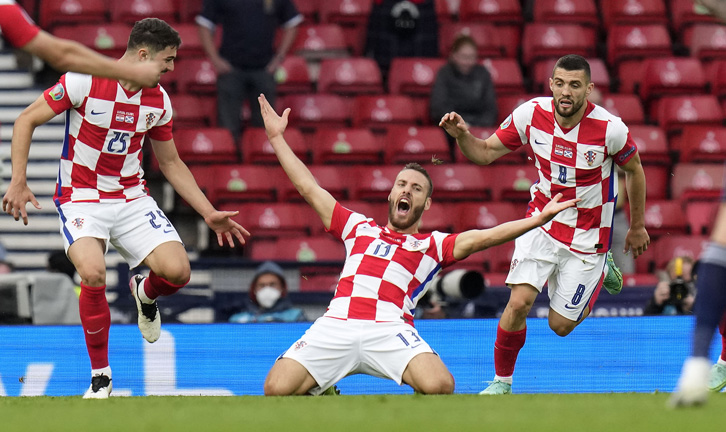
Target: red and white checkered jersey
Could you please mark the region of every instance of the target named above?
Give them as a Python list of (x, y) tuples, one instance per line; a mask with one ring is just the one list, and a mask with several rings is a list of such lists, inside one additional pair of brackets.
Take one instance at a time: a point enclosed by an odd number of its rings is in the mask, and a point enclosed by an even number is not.
[(16, 47), (22, 47), (32, 40), (37, 35), (40, 30), (34, 23), (24, 10), (13, 0), (0, 0), (0, 32), (3, 38)]
[(324, 316), (340, 319), (354, 319), (393, 322), (403, 321), (413, 325), (414, 309), (418, 300), (426, 291), (435, 275), (442, 269), (456, 262), (452, 252), (457, 235), (438, 232), (423, 234), (400, 234), (378, 225), (371, 219), (347, 209), (336, 203), (331, 222), (329, 232), (344, 241), (346, 252), (346, 260), (334, 296)]
[(571, 250), (582, 253), (606, 253), (610, 248), (613, 220), (618, 188), (613, 162), (621, 166), (626, 163), (637, 153), (637, 148), (626, 126), (619, 117), (612, 115), (603, 108), (588, 102), (583, 119), (572, 129), (562, 129), (555, 119), (553, 97), (533, 98), (520, 106), (500, 125), (496, 134), (507, 148), (514, 150), (523, 145), (530, 144), (535, 156), (535, 165), (539, 173), (539, 181), (530, 188), (531, 200), (527, 215), (538, 214), (553, 195), (563, 193), (563, 200), (578, 198), (582, 199), (574, 208), (566, 209), (542, 227), (550, 236), (568, 246)]
[(57, 84), (44, 92), (45, 99), (56, 114), (66, 111), (66, 133), (61, 158), (55, 198), (56, 206), (68, 202), (118, 202), (128, 201), (148, 195), (141, 165), (143, 139), (147, 132), (150, 138), (161, 141), (172, 140), (172, 110), (169, 97), (161, 87), (143, 89), (133, 93), (126, 91), (118, 81), (74, 73), (64, 74)]

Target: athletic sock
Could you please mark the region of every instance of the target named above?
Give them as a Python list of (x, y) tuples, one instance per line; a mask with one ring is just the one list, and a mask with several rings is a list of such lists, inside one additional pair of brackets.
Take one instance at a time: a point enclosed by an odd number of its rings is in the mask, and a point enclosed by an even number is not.
[(108, 366), (103, 368), (97, 369), (92, 369), (91, 376), (93, 377), (99, 375), (104, 375), (110, 378), (112, 378), (112, 372), (110, 366)]
[(519, 351), (524, 345), (526, 338), (526, 327), (521, 330), (512, 332), (504, 330), (499, 324), (497, 331), (497, 335), (495, 343), (494, 356), (496, 379), (503, 381), (501, 378), (512, 377)]
[(719, 325), (719, 331), (721, 335), (722, 349), (721, 354), (719, 357), (719, 363), (726, 366), (726, 312), (724, 314)]
[(110, 321), (110, 310), (105, 295), (105, 285), (100, 287), (90, 287), (81, 282), (81, 293), (79, 301), (79, 309), (81, 321), (92, 369), (101, 369), (109, 366), (108, 357), (108, 344)]
[(157, 275), (152, 271), (151, 271), (143, 286), (144, 292), (149, 299), (154, 300), (160, 296), (166, 296), (174, 294), (188, 283), (188, 281), (180, 285), (176, 285)]
[(709, 357), (709, 352), (714, 333), (726, 311), (726, 290), (722, 285), (726, 277), (726, 247), (711, 243), (703, 254), (698, 270), (697, 293), (694, 310), (696, 317), (693, 340), (692, 357)]

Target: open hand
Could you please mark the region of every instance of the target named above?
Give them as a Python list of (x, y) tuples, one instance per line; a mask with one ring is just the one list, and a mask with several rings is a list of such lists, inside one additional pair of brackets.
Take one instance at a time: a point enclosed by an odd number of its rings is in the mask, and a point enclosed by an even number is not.
[(36, 209), (41, 209), (41, 206), (28, 186), (27, 183), (19, 184), (13, 184), (12, 181), (3, 198), (2, 207), (6, 213), (13, 216), (16, 221), (22, 218), (24, 225), (28, 225), (28, 217), (26, 209), (26, 204), (29, 202), (33, 204)]
[(282, 116), (278, 115), (267, 100), (263, 93), (259, 95), (258, 99), (268, 138), (269, 139), (284, 133), (288, 123), (288, 119), (291, 109), (287, 108), (283, 111)]
[(451, 136), (457, 140), (460, 136), (468, 131), (468, 127), (466, 123), (460, 115), (452, 111), (452, 112), (444, 114), (440, 121), (439, 126), (444, 128), (445, 131)]
[(231, 218), (238, 215), (240, 211), (215, 211), (205, 218), (205, 221), (210, 228), (216, 233), (219, 246), (224, 246), (224, 239), (226, 239), (230, 247), (234, 247), (234, 238), (237, 238), (240, 244), (245, 244), (245, 240), (244, 236), (250, 236), (250, 233), (238, 223)]
[(575, 206), (575, 204), (581, 200), (580, 198), (571, 199), (563, 202), (558, 201), (563, 197), (563, 193), (558, 193), (548, 202), (542, 210), (539, 216), (542, 218), (542, 224), (547, 222), (554, 218), (557, 214), (566, 209)]

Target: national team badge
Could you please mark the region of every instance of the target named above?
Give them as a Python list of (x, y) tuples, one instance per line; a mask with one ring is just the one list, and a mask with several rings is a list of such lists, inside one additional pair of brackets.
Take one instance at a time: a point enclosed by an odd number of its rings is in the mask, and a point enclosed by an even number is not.
[(595, 161), (596, 157), (596, 153), (594, 151), (590, 150), (584, 153), (584, 155), (586, 160), (588, 164), (588, 166), (592, 166)]
[(54, 101), (59, 101), (63, 98), (65, 94), (65, 90), (62, 84), (58, 83), (52, 89), (49, 93), (49, 95), (52, 99)]
[(518, 264), (518, 260), (516, 259), (511, 260), (510, 271), (514, 270)]
[(78, 229), (82, 229), (84, 221), (84, 219), (82, 218), (76, 218), (70, 223)]
[(305, 347), (307, 344), (308, 343), (303, 340), (298, 340), (294, 345), (294, 350), (296, 351), (301, 349)]
[(147, 129), (150, 129), (154, 123), (155, 119), (155, 114), (153, 113), (148, 113), (146, 116), (146, 125)]
[(122, 123), (133, 124), (135, 120), (135, 117), (133, 112), (129, 112), (121, 110), (120, 110), (116, 112), (115, 116), (115, 120), (118, 122)]

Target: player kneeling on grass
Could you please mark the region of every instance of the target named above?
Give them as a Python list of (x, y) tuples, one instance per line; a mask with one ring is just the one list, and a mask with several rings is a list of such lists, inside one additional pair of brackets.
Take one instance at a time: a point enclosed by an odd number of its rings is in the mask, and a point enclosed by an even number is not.
[[(153, 343), (160, 337), (160, 319), (156, 297), (174, 294), (189, 281), (190, 265), (179, 235), (146, 189), (141, 166), (143, 141), (147, 133), (162, 172), (171, 185), (203, 218), (216, 233), (221, 247), (224, 237), (232, 247), (234, 236), (242, 243), (248, 232), (230, 218), (238, 212), (218, 212), (202, 193), (188, 168), (179, 158), (172, 136), (172, 110), (168, 94), (159, 86), (148, 88), (129, 82), (69, 73), (21, 113), (14, 125), (11, 150), (12, 178), (3, 200), (3, 210), (28, 225), (27, 202), (41, 208), (26, 180), (26, 169), (33, 130), (61, 113), (66, 112), (66, 137), (63, 145), (54, 202), (61, 220), (60, 229), (66, 252), (81, 278), (80, 315), (92, 371), (91, 385), (83, 398), (108, 398), (112, 388), (112, 377), (108, 359), (110, 312), (105, 296), (106, 282), (105, 253), (110, 241), (133, 269), (143, 263), (151, 269), (149, 277), (133, 276), (130, 286), (139, 313), (138, 322), (143, 338)], [(173, 70), (177, 49), (181, 43), (178, 33), (161, 19), (147, 18), (136, 23), (131, 32), (125, 53), (119, 61), (131, 65), (156, 61), (164, 65), (163, 73)]]
[(319, 186), (308, 169), (292, 151), (283, 137), (290, 111), (286, 109), (280, 117), (262, 94), (259, 99), (267, 135), (284, 170), (299, 192), (318, 214), (327, 230), (346, 244), (346, 258), (334, 297), (323, 317), (319, 318), (274, 364), (265, 381), (264, 388), (265, 395), (287, 395), (320, 394), (326, 392), (347, 375), (362, 373), (385, 378), (410, 385), (417, 392), (427, 394), (446, 394), (454, 391), (454, 379), (440, 358), (421, 337), (413, 325), (414, 309), (418, 300), (427, 290), (429, 283), (438, 272), (475, 252), (504, 243), (546, 223), (562, 210), (574, 206), (577, 200), (559, 202), (561, 195), (557, 195), (538, 213), (529, 218), (508, 222), (491, 229), (449, 234), (438, 232), (422, 234), (417, 231), (422, 215), (431, 205), (432, 183), (427, 171), (418, 164), (408, 164), (400, 172), (388, 197), (389, 217), (387, 226), (379, 226), (372, 219), (343, 207), (324, 189)]

